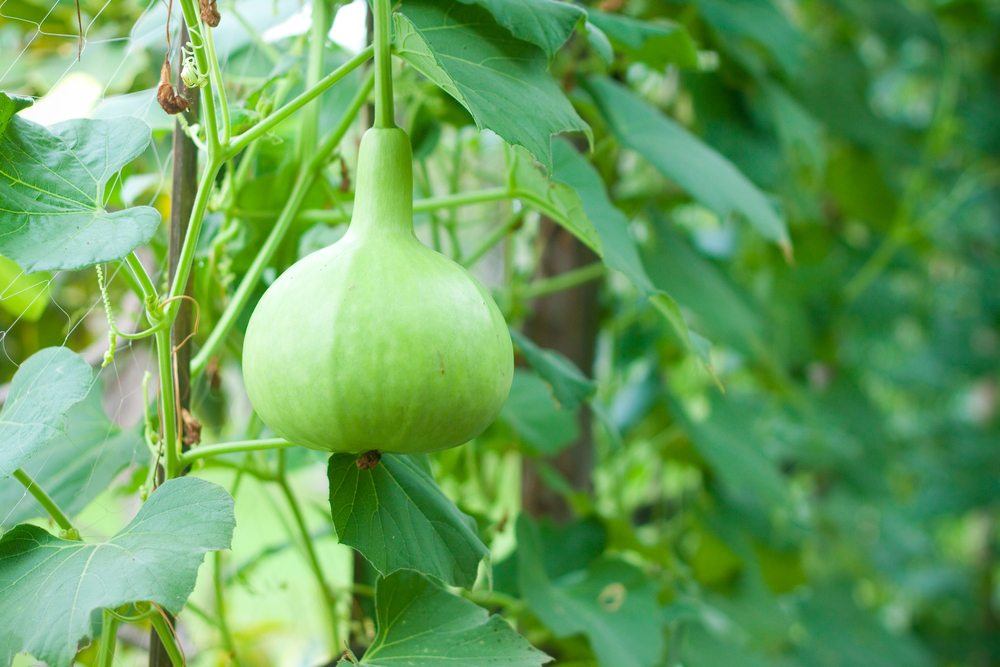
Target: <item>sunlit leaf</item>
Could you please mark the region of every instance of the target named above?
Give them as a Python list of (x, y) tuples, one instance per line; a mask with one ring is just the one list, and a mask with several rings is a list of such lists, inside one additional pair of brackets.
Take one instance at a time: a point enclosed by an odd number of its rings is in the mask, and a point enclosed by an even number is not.
[(65, 347), (44, 348), (23, 363), (13, 378), (8, 396), (0, 413), (0, 479), (7, 477), (26, 463), (51, 441), (65, 433), (63, 427), (67, 411), (86, 397), (91, 388), (93, 377), (92, 369), (82, 357)]
[(106, 210), (107, 186), (110, 179), (145, 150), (150, 140), (150, 129), (139, 120), (126, 117), (109, 120), (73, 120), (60, 123), (49, 129), (15, 116), (0, 139), (0, 253), (16, 262), (26, 271), (77, 269), (123, 257), (138, 246), (149, 241), (159, 225), (160, 215), (153, 207), (141, 206), (115, 211)]
[[(124, 430), (110, 422), (101, 405), (100, 384), (95, 384), (86, 398), (67, 411), (64, 433), (47, 442), (42, 450), (23, 467), (35, 482), (50, 495), (63, 511), (72, 517), (101, 493), (105, 492), (122, 469), (146, 450), (141, 434), (135, 428)], [(23, 485), (14, 479), (0, 480), (0, 526), (0, 530), (29, 519), (46, 516), (45, 511), (25, 489)]]
[(27, 274), (14, 262), (0, 255), (0, 307), (14, 317), (30, 321), (36, 321), (41, 317), (49, 302), (49, 287), (52, 279), (50, 274), (46, 272)]
[(228, 549), (235, 523), (232, 498), (221, 486), (195, 478), (180, 478), (166, 482), (156, 490), (126, 527), (106, 541), (89, 543), (59, 539), (37, 526), (22, 524), (0, 537), (0, 663), (9, 665), (15, 654), (24, 651), (52, 665), (70, 665), (80, 642), (94, 636), (96, 630), (94, 612), (136, 602), (154, 602), (170, 612), (179, 613), (193, 589), (197, 572), (206, 551)]

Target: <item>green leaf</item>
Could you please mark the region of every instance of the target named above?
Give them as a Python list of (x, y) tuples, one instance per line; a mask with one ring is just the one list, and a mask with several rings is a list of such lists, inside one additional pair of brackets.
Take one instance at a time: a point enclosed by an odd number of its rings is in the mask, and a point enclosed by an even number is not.
[(558, 0), (459, 0), (466, 4), (477, 4), (490, 11), (496, 21), (516, 37), (542, 48), (551, 59), (568, 39), (585, 13), (583, 9), (572, 4)]
[[(492, 616), (475, 604), (448, 592), (417, 573), (405, 570), (380, 579), (376, 586), (375, 602), (377, 629), (375, 638), (359, 664), (374, 667), (406, 666), (411, 667), (441, 667), (447, 665), (474, 665), (488, 667), (539, 667), (552, 659), (533, 647), (499, 616)], [(342, 660), (339, 665), (349, 665), (348, 660)]]
[[(538, 209), (562, 226), (597, 254), (602, 255), (601, 241), (597, 230), (584, 209), (579, 195), (566, 185), (552, 180), (543, 172), (527, 152), (521, 149), (514, 149), (510, 154), (511, 170), (511, 186), (519, 197), (526, 199)], [(558, 150), (559, 141), (553, 143), (553, 152)]]
[[(558, 524), (549, 519), (543, 517), (538, 520), (537, 527), (538, 547), (537, 552), (541, 555), (543, 567), (549, 578), (557, 578), (578, 570), (583, 570), (604, 552), (608, 539), (607, 530), (601, 521), (592, 516), (562, 524)], [(497, 589), (518, 597), (518, 556), (517, 551), (494, 567), (494, 584)]]
[(552, 388), (537, 374), (525, 370), (515, 369), (510, 395), (500, 414), (500, 419), (507, 423), (524, 442), (540, 453), (548, 455), (556, 454), (579, 437), (579, 426), (575, 411), (560, 406), (556, 401)]
[(70, 665), (79, 642), (92, 636), (96, 629), (94, 611), (142, 601), (154, 602), (172, 613), (179, 613), (193, 589), (199, 566), (206, 552), (228, 548), (235, 523), (232, 498), (222, 487), (194, 477), (169, 480), (156, 490), (124, 529), (107, 541), (92, 543), (62, 540), (33, 525), (21, 524), (0, 538), (0, 663), (9, 664), (17, 652), (26, 652), (52, 665)]
[(121, 258), (151, 238), (159, 225), (160, 215), (154, 208), (143, 206), (110, 212), (105, 209), (106, 186), (110, 178), (144, 151), (150, 140), (150, 129), (138, 119), (125, 117), (108, 120), (73, 120), (55, 125), (51, 130), (14, 116), (0, 141), (0, 253), (17, 262), (25, 271), (75, 269)]
[(666, 219), (656, 218), (654, 222), (656, 234), (655, 242), (650, 249), (649, 258), (650, 274), (655, 284), (668, 292), (693, 315), (699, 330), (714, 341), (722, 342), (745, 354), (754, 355), (759, 354), (766, 332), (764, 322), (757, 312), (758, 306), (751, 296), (742, 290), (717, 266), (691, 247)]
[(681, 25), (664, 20), (654, 21), (642, 21), (626, 16), (606, 13), (593, 9), (588, 9), (589, 21), (599, 28), (610, 40), (614, 45), (632, 60), (642, 62), (656, 69), (661, 69), (671, 64), (686, 68), (696, 68), (698, 64), (697, 47), (686, 29)]
[[(106, 491), (120, 471), (146, 449), (143, 440), (137, 429), (125, 431), (110, 422), (102, 407), (99, 385), (95, 385), (86, 398), (71, 408), (66, 415), (65, 434), (48, 442), (40, 453), (22, 467), (52, 497), (62, 510), (72, 517), (101, 493)], [(0, 508), (5, 508), (0, 515), (0, 529), (31, 519), (46, 516), (45, 511), (25, 489), (23, 485), (14, 479), (0, 480)]]
[(551, 181), (539, 172), (524, 156), (514, 151), (513, 187), (544, 207), (546, 213), (599, 255), (609, 268), (619, 271), (650, 299), (651, 304), (666, 318), (685, 350), (700, 362), (703, 370), (722, 388), (710, 362), (708, 342), (693, 331), (673, 297), (654, 286), (643, 264), (636, 244), (630, 232), (628, 219), (612, 202), (597, 171), (582, 154), (566, 141), (558, 140), (553, 143), (554, 166)]
[(0, 137), (4, 134), (8, 124), (15, 114), (33, 104), (33, 99), (14, 95), (9, 95), (0, 91)]
[(27, 274), (14, 262), (0, 255), (0, 307), (17, 319), (23, 319), (29, 321), (36, 321), (41, 317), (49, 302), (49, 286), (51, 282), (51, 275), (45, 272)]
[(696, 448), (719, 479), (726, 494), (742, 506), (769, 516), (776, 511), (788, 512), (792, 504), (791, 495), (788, 484), (766, 451), (764, 441), (754, 428), (760, 422), (764, 406), (741, 402), (737, 397), (713, 400), (709, 417), (697, 422), (675, 401), (670, 398), (671, 411), (688, 433)]
[(592, 561), (586, 569), (573, 571), (554, 579), (546, 572), (539, 527), (522, 514), (517, 523), (518, 580), (521, 593), (529, 607), (558, 638), (581, 634), (587, 637), (600, 665), (612, 667), (652, 667), (660, 663), (664, 650), (663, 627), (664, 623), (657, 600), (656, 588), (641, 570), (621, 560), (605, 556)]
[(772, 0), (697, 0), (698, 9), (707, 22), (718, 31), (730, 49), (745, 66), (759, 74), (764, 67), (758, 61), (757, 51), (747, 48), (748, 43), (765, 53), (788, 74), (795, 74), (801, 71), (807, 55), (807, 44), (797, 29), (775, 4)]
[(0, 414), (0, 479), (6, 478), (26, 463), (53, 439), (64, 434), (63, 425), (67, 411), (86, 397), (91, 387), (93, 375), (92, 369), (82, 357), (65, 347), (54, 347), (41, 350), (25, 361), (14, 375), (6, 401)]
[(542, 348), (518, 331), (510, 329), (512, 339), (532, 367), (551, 387), (554, 395), (561, 407), (570, 410), (576, 409), (581, 403), (593, 395), (596, 388), (594, 381), (586, 377), (568, 358), (556, 351)]
[(655, 291), (643, 265), (635, 242), (629, 230), (630, 224), (628, 219), (612, 202), (607, 192), (605, 185), (597, 171), (584, 156), (567, 141), (560, 140), (553, 143), (553, 154), (554, 162), (552, 180), (569, 187), (579, 200), (583, 213), (596, 230), (599, 240), (598, 252), (609, 267), (621, 272), (637, 287), (644, 292)]
[(898, 665), (923, 667), (938, 663), (913, 636), (890, 631), (880, 617), (858, 606), (851, 594), (851, 583), (846, 582), (832, 582), (818, 586), (801, 602), (800, 619), (808, 638), (801, 651), (803, 664), (844, 666), (864, 664), (873, 667), (892, 667)]
[(674, 181), (694, 198), (721, 216), (740, 215), (766, 238), (778, 243), (786, 253), (790, 253), (790, 243), (785, 223), (777, 214), (765, 195), (729, 161), (684, 128), (644, 101), (627, 88), (607, 78), (593, 77), (588, 80), (588, 88), (614, 133), (623, 144), (642, 155), (666, 177)]
[(335, 454), (329, 460), (328, 472), (332, 518), (339, 540), (359, 551), (379, 573), (386, 575), (403, 568), (426, 573), (452, 585), (469, 586), (475, 581), (480, 561), (489, 554), (477, 533), (474, 521), (459, 510), (437, 485), (427, 470), (420, 465), (418, 458), (402, 455), (384, 454), (377, 465), (369, 469), (361, 469), (356, 465), (357, 455)]
[[(578, 115), (557, 84), (548, 73), (545, 53), (534, 45), (515, 38), (495, 23), (489, 13), (477, 6), (464, 4), (459, 0), (412, 0), (403, 4), (395, 22), (398, 54), (468, 109), (480, 129), (490, 129), (509, 143), (525, 147), (547, 169), (551, 167), (551, 139), (554, 134), (565, 132), (585, 132), (590, 139), (591, 129)], [(525, 113), (525, 100), (531, 100), (531, 113)]]

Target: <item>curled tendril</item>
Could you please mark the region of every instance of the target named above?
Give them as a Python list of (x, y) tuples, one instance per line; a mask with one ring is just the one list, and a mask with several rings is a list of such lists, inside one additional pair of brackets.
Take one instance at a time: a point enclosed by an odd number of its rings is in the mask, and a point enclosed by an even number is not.
[(209, 77), (201, 71), (196, 61), (192, 44), (189, 42), (182, 47), (182, 62), (180, 74), (181, 79), (187, 88), (203, 87), (208, 84)]

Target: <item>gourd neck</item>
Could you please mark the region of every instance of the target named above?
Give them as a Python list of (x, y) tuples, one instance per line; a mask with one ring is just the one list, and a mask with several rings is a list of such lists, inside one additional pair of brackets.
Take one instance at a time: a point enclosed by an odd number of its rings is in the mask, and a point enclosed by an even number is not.
[(409, 138), (401, 128), (372, 128), (366, 131), (360, 143), (356, 183), (356, 193), (352, 217), (348, 232), (351, 236), (397, 236), (414, 237), (412, 207), (412, 154)]

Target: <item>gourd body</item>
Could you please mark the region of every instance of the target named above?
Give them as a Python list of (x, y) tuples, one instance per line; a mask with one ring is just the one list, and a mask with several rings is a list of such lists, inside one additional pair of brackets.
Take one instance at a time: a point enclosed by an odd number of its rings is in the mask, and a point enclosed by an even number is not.
[(513, 369), (512, 345), (503, 317), (486, 289), (459, 265), (423, 245), (413, 234), (411, 153), (408, 137), (398, 128), (369, 130), (363, 139), (359, 156), (356, 202), (350, 226), (343, 239), (298, 261), (272, 284), (257, 305), (248, 326), (242, 358), (247, 393), (260, 418), (277, 434), (300, 445), (340, 452), (384, 451), (406, 453), (426, 452), (462, 444), (479, 434), (494, 420), (509, 393)]

